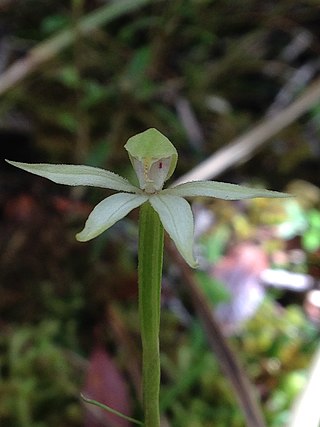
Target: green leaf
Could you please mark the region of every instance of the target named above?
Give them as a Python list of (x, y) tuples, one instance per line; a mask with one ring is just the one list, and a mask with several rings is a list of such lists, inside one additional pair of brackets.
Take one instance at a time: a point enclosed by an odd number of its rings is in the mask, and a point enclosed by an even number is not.
[(236, 200), (254, 198), (262, 197), (265, 198), (278, 198), (291, 197), (289, 194), (257, 188), (252, 188), (233, 184), (214, 181), (193, 181), (191, 182), (183, 183), (163, 191), (168, 194), (184, 197), (192, 197), (197, 196), (212, 197), (227, 200)]
[(142, 195), (122, 193), (117, 193), (105, 199), (96, 206), (90, 214), (82, 231), (76, 235), (77, 240), (82, 242), (90, 240), (102, 233), (128, 214), (133, 209), (141, 205), (148, 200), (148, 196)]
[(124, 178), (112, 172), (102, 169), (89, 166), (77, 165), (55, 164), (32, 164), (5, 160), (10, 164), (16, 167), (39, 176), (46, 178), (56, 183), (74, 186), (78, 185), (100, 187), (120, 191), (124, 191), (134, 193), (140, 190), (131, 184)]
[(319, 231), (317, 230), (311, 229), (304, 233), (302, 237), (302, 242), (303, 248), (312, 253), (316, 251), (320, 248), (320, 240)]
[(320, 211), (316, 209), (312, 209), (308, 212), (307, 217), (308, 221), (310, 225), (310, 227), (320, 230)]
[(80, 395), (84, 402), (94, 405), (106, 411), (114, 414), (120, 417), (121, 418), (131, 422), (135, 424), (141, 425), (145, 424), (144, 423), (131, 417), (127, 416), (116, 410), (112, 408), (107, 405), (101, 403), (97, 401), (86, 397), (81, 393)]
[(202, 271), (198, 271), (196, 274), (197, 279), (205, 294), (209, 299), (212, 304), (217, 305), (220, 303), (228, 303), (231, 299), (231, 295), (229, 291), (228, 291), (223, 283), (216, 279), (211, 277), (206, 273)]

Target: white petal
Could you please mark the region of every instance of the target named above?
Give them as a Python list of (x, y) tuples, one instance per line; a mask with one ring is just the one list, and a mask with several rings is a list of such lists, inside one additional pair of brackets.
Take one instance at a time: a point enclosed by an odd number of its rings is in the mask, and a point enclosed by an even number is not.
[(189, 265), (194, 268), (197, 266), (197, 262), (194, 257), (193, 253), (194, 233), (194, 224), (193, 215), (189, 203), (183, 198), (162, 193), (157, 195), (153, 195), (149, 198), (149, 202), (159, 215), (161, 222), (175, 244), (180, 253)]
[(34, 164), (24, 163), (6, 160), (9, 163), (14, 166), (39, 176), (46, 178), (56, 183), (74, 186), (80, 185), (87, 186), (92, 186), (106, 188), (120, 191), (137, 192), (137, 188), (131, 184), (124, 178), (112, 172), (102, 169), (89, 166), (61, 164)]
[(130, 211), (139, 206), (148, 200), (149, 196), (123, 193), (117, 193), (105, 199), (96, 206), (90, 214), (82, 231), (76, 235), (77, 241), (87, 241), (99, 235), (109, 228), (119, 220), (126, 216)]
[(276, 198), (291, 197), (289, 194), (257, 188), (252, 188), (233, 184), (214, 181), (193, 181), (178, 185), (174, 187), (163, 190), (164, 193), (183, 197), (190, 197), (199, 196), (212, 197), (227, 200), (236, 200), (252, 198)]

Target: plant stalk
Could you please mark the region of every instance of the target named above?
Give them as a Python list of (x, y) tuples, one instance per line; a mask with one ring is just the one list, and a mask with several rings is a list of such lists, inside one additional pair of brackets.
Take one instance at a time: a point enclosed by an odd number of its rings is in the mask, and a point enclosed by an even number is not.
[(164, 236), (163, 228), (158, 215), (148, 202), (142, 205), (140, 209), (139, 228), (139, 250), (138, 254), (139, 260), (138, 268), (139, 288), (139, 310), (141, 334), (142, 346), (142, 370), (144, 422), (144, 427), (160, 427), (160, 421), (159, 402), (160, 380), (160, 361), (159, 342), (160, 320), (160, 300), (163, 254)]

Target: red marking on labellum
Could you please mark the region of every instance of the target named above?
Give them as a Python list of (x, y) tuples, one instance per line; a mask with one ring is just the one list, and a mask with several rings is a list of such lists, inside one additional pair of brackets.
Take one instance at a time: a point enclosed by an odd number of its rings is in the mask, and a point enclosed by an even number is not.
[(159, 165), (159, 169), (162, 169), (162, 162), (160, 162)]

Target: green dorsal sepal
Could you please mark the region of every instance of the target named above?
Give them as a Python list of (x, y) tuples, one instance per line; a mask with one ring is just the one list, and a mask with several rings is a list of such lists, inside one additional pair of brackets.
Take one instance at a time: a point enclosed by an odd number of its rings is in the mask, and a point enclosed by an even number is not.
[(130, 160), (137, 175), (141, 189), (150, 194), (155, 193), (161, 190), (166, 180), (170, 178), (174, 171), (176, 166), (178, 155), (176, 150), (172, 143), (167, 138), (154, 128), (151, 128), (130, 138), (126, 143), (125, 148), (128, 152)]

